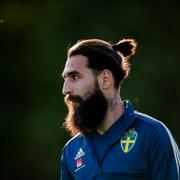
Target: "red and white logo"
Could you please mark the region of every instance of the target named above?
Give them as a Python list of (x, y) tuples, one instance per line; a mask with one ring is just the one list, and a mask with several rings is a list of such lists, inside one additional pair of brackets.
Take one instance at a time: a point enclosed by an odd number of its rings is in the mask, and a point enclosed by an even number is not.
[(82, 160), (82, 158), (76, 160), (76, 164), (77, 168), (81, 167), (83, 163)]

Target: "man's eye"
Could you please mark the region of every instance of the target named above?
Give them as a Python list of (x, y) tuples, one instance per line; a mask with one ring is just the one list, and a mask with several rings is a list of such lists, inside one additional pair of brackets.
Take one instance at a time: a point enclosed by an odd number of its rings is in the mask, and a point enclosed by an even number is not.
[(72, 75), (72, 79), (75, 80), (77, 80), (78, 79), (78, 75)]

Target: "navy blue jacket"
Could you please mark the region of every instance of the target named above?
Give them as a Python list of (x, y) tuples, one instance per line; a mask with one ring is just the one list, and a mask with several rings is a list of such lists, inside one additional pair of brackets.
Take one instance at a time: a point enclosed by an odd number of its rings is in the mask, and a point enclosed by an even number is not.
[(91, 179), (104, 180), (146, 180), (150, 179), (155, 180), (180, 180), (179, 172), (180, 170), (180, 155), (178, 147), (169, 130), (163, 123), (151, 117), (141, 113), (136, 112), (129, 101), (125, 101), (125, 113), (102, 135), (98, 135), (98, 133), (93, 133), (84, 135), (78, 134), (69, 141), (64, 147), (61, 159), (61, 180), (69, 180), (73, 179), (82, 180), (93, 180)]

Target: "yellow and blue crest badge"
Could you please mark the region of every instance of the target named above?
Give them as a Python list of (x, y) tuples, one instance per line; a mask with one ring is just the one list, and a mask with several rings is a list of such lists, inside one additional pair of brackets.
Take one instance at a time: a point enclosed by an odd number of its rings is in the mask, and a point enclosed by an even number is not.
[(130, 129), (124, 133), (125, 134), (121, 137), (120, 142), (121, 147), (125, 154), (126, 153), (127, 153), (132, 149), (136, 142), (138, 134), (135, 130), (136, 129), (132, 128)]

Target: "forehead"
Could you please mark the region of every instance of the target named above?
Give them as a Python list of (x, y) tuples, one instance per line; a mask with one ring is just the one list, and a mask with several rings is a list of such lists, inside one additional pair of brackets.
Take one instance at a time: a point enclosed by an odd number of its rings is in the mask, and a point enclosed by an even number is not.
[(63, 73), (63, 75), (66, 75), (72, 72), (76, 72), (75, 71), (82, 73), (86, 71), (87, 73), (87, 71), (91, 71), (90, 68), (87, 67), (88, 63), (88, 61), (87, 57), (86, 57), (82, 55), (74, 55), (76, 56), (72, 56), (67, 59)]

